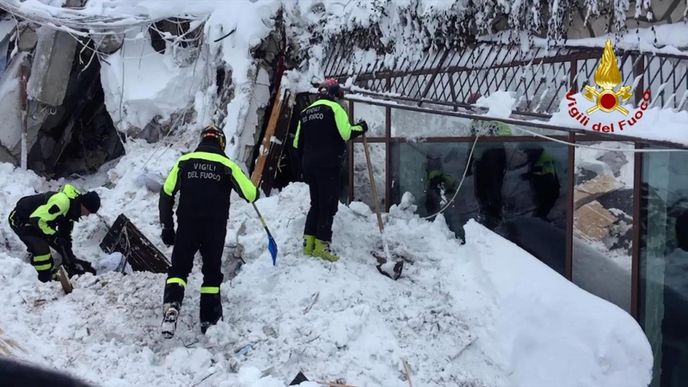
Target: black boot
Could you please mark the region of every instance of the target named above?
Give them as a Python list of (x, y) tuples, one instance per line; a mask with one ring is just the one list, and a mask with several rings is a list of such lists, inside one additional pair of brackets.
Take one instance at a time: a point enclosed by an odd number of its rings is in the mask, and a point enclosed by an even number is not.
[(38, 271), (38, 277), (39, 281), (43, 282), (43, 283), (51, 281), (53, 278), (53, 274), (52, 270), (48, 270), (50, 269), (46, 270)]
[(221, 301), (221, 297), (219, 293), (207, 294), (209, 293), (202, 293), (200, 301), (200, 312), (201, 330), (204, 334), (210, 326), (216, 324), (221, 319), (223, 315)]
[(161, 324), (161, 332), (163, 336), (168, 339), (172, 338), (174, 336), (176, 329), (176, 325), (184, 294), (184, 286), (177, 283), (166, 284), (164, 291), (163, 304), (163, 320)]
[(184, 296), (185, 287), (177, 283), (170, 283), (165, 285), (164, 291), (163, 302), (164, 304), (168, 304), (175, 303), (181, 306)]

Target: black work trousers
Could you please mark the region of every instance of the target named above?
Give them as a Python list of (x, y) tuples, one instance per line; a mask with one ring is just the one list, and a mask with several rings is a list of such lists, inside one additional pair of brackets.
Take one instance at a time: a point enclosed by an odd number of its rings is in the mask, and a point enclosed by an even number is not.
[(492, 148), (485, 150), (481, 159), (476, 161), (474, 178), (475, 180), (475, 195), (479, 205), (484, 225), (492, 230), (496, 226), (502, 221), (502, 208), (503, 204), (502, 195), (502, 188), (506, 165), (506, 152), (503, 146), (496, 146)]
[[(193, 267), (195, 252), (200, 251), (202, 258), (202, 264), (203, 282), (201, 290), (201, 321), (212, 321), (221, 316), (221, 310), (219, 292), (219, 288), (223, 280), (223, 275), (221, 269), (221, 263), (226, 233), (227, 220), (222, 218), (201, 218), (189, 217), (179, 219), (172, 256), (172, 265), (169, 270), (164, 295), (164, 303), (175, 303), (179, 308), (182, 303), (187, 279)], [(211, 290), (217, 287), (217, 291)], [(216, 316), (219, 312), (220, 316)]]
[(338, 201), (340, 190), (340, 175), (341, 171), (339, 167), (321, 168), (310, 168), (304, 167), (303, 173), (304, 177), (304, 181), (308, 184), (310, 195), (310, 208), (307, 215), (304, 233), (306, 235), (314, 235), (318, 240), (329, 242), (332, 240), (332, 226), (333, 220), (338, 208)]
[(54, 267), (54, 261), (51, 254), (50, 245), (48, 238), (33, 226), (24, 223), (16, 218), (14, 210), (9, 214), (8, 222), (11, 228), (20, 239), (26, 246), (28, 251), (31, 255), (31, 262), (38, 274), (38, 279), (42, 282), (46, 282), (51, 280)]
[(554, 206), (560, 194), (560, 187), (557, 175), (555, 174), (546, 174), (542, 175), (533, 175), (531, 178), (531, 186), (533, 190), (536, 204), (535, 216), (546, 220), (549, 213)]

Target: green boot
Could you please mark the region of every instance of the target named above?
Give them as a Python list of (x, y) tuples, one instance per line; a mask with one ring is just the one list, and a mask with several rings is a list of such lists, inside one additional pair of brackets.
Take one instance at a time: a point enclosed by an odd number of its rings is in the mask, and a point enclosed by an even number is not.
[(313, 256), (313, 251), (316, 237), (312, 235), (308, 235), (304, 234), (303, 241), (303, 254), (309, 256)]
[(328, 261), (333, 262), (339, 260), (339, 257), (333, 254), (330, 249), (329, 242), (318, 240), (320, 239), (315, 239), (315, 244), (313, 252), (313, 256), (321, 258)]

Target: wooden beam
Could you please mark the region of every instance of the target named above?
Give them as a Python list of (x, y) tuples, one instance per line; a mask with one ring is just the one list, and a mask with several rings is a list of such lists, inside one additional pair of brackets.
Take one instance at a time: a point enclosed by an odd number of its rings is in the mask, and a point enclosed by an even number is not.
[(277, 94), (273, 103), (271, 112), (268, 123), (260, 147), (261, 147), (259, 152), (251, 178), (252, 183), (259, 188), (269, 152), (272, 138), (275, 132), (276, 127), (280, 114), (282, 103), (282, 91), (279, 91)]

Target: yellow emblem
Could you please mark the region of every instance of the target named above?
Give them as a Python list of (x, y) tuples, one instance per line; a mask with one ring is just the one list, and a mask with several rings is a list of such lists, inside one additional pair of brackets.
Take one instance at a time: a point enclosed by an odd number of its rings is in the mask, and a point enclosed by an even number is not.
[(603, 52), (602, 56), (594, 75), (594, 80), (600, 89), (586, 84), (582, 95), (589, 100), (597, 104), (586, 111), (589, 114), (599, 109), (604, 112), (609, 112), (617, 110), (625, 115), (628, 115), (628, 110), (621, 106), (621, 103), (629, 99), (632, 95), (631, 90), (631, 86), (624, 86), (614, 90), (622, 81), (622, 76), (618, 66), (617, 59), (614, 53), (611, 40), (607, 40)]

